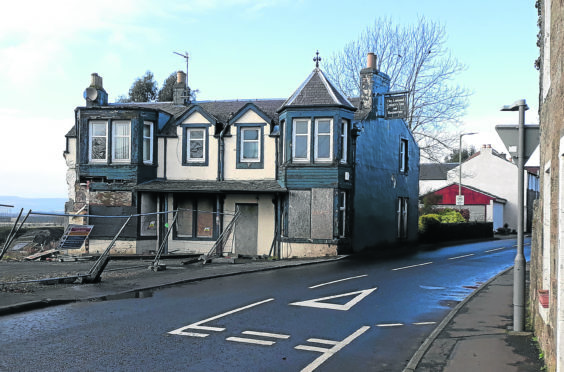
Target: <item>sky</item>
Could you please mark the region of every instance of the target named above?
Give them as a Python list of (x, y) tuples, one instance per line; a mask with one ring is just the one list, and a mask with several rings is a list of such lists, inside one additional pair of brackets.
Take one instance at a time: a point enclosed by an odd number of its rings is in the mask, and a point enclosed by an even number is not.
[(467, 111), (461, 119), (460, 132), (480, 132), (472, 136), (465, 136), (463, 146), (489, 144), (501, 152), (506, 152), (494, 129), (496, 124), (517, 124), (518, 116), (516, 112), (500, 112), (500, 107), (525, 98), (530, 109), (526, 114), (526, 124), (538, 124), (538, 72), (533, 65), (540, 52), (537, 47), (537, 11), (532, 0), (459, 1), (445, 0), (351, 0), (347, 1), (319, 0), (98, 0), (94, 2), (55, 0), (12, 1), (3, 6), (3, 20), (0, 27), (0, 194), (24, 197), (67, 197), (65, 150), (65, 134), (74, 126), (74, 108), (86, 105), (82, 93), (89, 86), (91, 72), (100, 74), (111, 103), (120, 95), (126, 95), (133, 81), (150, 69), (160, 87), (171, 72), (186, 69), (185, 59), (172, 52), (189, 53), (189, 86), (199, 90), (198, 100), (288, 98), (315, 67), (312, 60), (318, 49), (322, 59), (320, 67), (379, 18), (390, 18), (398, 25), (416, 24), (418, 17), (439, 22), (446, 28), (447, 50), (468, 68), (451, 82), (472, 91)]

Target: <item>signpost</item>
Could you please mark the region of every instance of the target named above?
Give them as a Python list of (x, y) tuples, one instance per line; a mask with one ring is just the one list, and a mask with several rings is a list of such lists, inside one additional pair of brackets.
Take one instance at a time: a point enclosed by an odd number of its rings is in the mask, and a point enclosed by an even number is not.
[(457, 206), (461, 206), (465, 205), (464, 202), (464, 195), (456, 195), (456, 204)]

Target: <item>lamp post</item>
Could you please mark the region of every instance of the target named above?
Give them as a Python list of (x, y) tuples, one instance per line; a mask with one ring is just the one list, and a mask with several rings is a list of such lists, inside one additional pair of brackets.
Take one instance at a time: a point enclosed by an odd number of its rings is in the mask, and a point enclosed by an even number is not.
[(526, 261), (524, 255), (524, 165), (525, 143), (525, 129), (524, 125), (525, 119), (525, 111), (529, 109), (524, 98), (511, 105), (502, 106), (501, 111), (519, 111), (518, 138), (518, 149), (518, 207), (517, 220), (518, 228), (517, 251), (514, 263), (514, 280), (513, 303), (514, 310), (513, 319), (514, 322), (513, 327), (514, 332), (520, 332), (524, 331), (525, 317), (525, 279)]
[(458, 198), (457, 203), (461, 209), (461, 205), (459, 200), (461, 199), (461, 188), (462, 170), (461, 172), (462, 166), (462, 137), (466, 135), (471, 135), (478, 134), (475, 132), (472, 132), (468, 133), (464, 133), (460, 134), (459, 139), (459, 169)]

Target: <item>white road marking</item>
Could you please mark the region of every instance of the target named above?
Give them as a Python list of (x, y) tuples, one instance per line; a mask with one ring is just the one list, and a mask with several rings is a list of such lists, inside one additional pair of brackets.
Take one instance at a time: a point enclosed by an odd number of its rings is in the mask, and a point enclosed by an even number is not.
[(504, 249), (507, 247), (501, 247), (499, 248), (498, 248), (487, 250), (484, 252), (488, 253)]
[[(314, 370), (322, 364), (328, 359), (349, 344), (365, 332), (371, 327), (367, 326), (363, 326), (352, 334), (347, 337), (343, 340), (335, 343), (333, 347), (329, 349), (321, 348), (313, 346), (301, 345), (296, 346), (295, 349), (301, 350), (316, 351), (323, 354), (320, 356), (307, 366), (300, 371), (305, 372), (310, 372)], [(324, 343), (335, 342), (330, 340), (321, 340)], [(313, 339), (319, 341), (321, 341), (317, 339)]]
[(334, 345), (338, 344), (338, 341), (328, 340), (315, 338), (311, 338), (306, 341), (313, 343), (317, 343), (330, 345)]
[(432, 325), (437, 323), (433, 321), (429, 321), (431, 322), (418, 322), (412, 324), (414, 325)]
[[(374, 288), (351, 292), (337, 295), (325, 297), (303, 301), (298, 302), (290, 303), (290, 305), (310, 307), (319, 308), (331, 309), (336, 310), (347, 311), (367, 296), (377, 289), (377, 287)], [(338, 298), (345, 297), (353, 295), (357, 295), (346, 303), (341, 305), (342, 304), (327, 303), (322, 301)]]
[(170, 334), (187, 336), (198, 337), (206, 337), (210, 334), (197, 333), (189, 332), (184, 331), (190, 329), (200, 330), (213, 331), (219, 332), (225, 330), (225, 328), (216, 327), (202, 326), (201, 324), (224, 317), (228, 315), (254, 307), (274, 300), (274, 298), (270, 298), (265, 300), (254, 303), (220, 314), (204, 320), (199, 321), (172, 331), (168, 332)]
[(459, 259), (467, 257), (473, 256), (476, 254), (466, 254), (468, 255), (464, 255), (455, 257), (448, 258), (448, 260), (452, 260)]
[(407, 269), (422, 266), (432, 264), (432, 262), (427, 262), (425, 263), (424, 263), (413, 265), (403, 267), (392, 269), (392, 271), (395, 271)]
[(290, 336), (291, 335), (279, 334), (263, 332), (249, 331), (244, 331), (243, 334), (247, 335), (251, 335), (258, 336), (275, 338), (280, 339), (288, 339)]
[(268, 346), (275, 344), (275, 342), (273, 341), (260, 340), (256, 339), (252, 339), (236, 337), (229, 337), (225, 339), (228, 341), (244, 343), (261, 345)]
[(363, 275), (362, 275), (351, 277), (341, 279), (319, 284), (318, 285), (310, 286), (309, 289), (312, 289), (327, 285), (328, 285), (344, 281), (360, 278), (368, 276), (365, 274)]
[(384, 323), (382, 324), (376, 324), (377, 327), (397, 327), (405, 325), (402, 323)]

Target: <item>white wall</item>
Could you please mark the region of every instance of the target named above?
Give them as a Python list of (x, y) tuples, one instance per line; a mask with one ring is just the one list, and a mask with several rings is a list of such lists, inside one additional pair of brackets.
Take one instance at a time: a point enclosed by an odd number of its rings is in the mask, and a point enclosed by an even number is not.
[[(517, 196), (518, 192), (517, 187), (517, 178), (518, 172), (517, 165), (493, 155), (491, 148), (481, 148), (479, 155), (462, 163), (462, 184), (471, 186), (507, 200), (504, 209), (504, 223), (508, 223), (509, 228), (517, 230)], [(459, 177), (459, 167), (455, 167), (447, 173), (448, 184), (453, 183), (458, 183)]]

